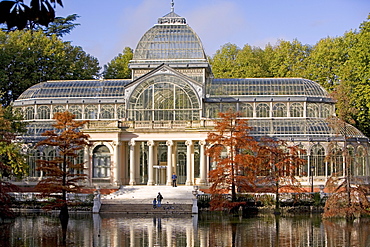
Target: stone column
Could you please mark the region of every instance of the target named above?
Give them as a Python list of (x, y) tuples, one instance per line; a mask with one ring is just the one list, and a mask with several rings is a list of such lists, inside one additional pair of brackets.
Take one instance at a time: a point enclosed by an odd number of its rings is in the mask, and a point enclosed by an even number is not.
[(166, 142), (167, 148), (167, 186), (171, 186), (172, 184), (172, 153), (173, 141), (168, 141)]
[(128, 144), (130, 148), (130, 176), (129, 185), (133, 186), (134, 185), (136, 184), (135, 177), (135, 141), (133, 140), (131, 140)]
[(153, 166), (154, 164), (154, 141), (150, 140), (152, 141), (148, 141), (147, 144), (149, 148), (148, 167), (148, 180), (147, 185), (149, 186), (153, 186), (154, 184), (154, 178), (153, 180), (154, 170)]
[(201, 140), (200, 142), (199, 140), (200, 150), (200, 178), (199, 185), (206, 185), (207, 183), (206, 177), (207, 171), (205, 156), (205, 148), (206, 142), (205, 140)]
[(187, 153), (186, 168), (187, 172), (186, 177), (186, 185), (189, 186), (193, 185), (192, 176), (192, 163), (193, 165), (192, 158), (192, 148), (193, 144), (191, 140), (189, 140), (185, 142), (185, 144), (187, 147)]
[(89, 146), (85, 146), (84, 149), (84, 168), (86, 168), (85, 172), (83, 172), (87, 174), (87, 176), (88, 182), (91, 187), (92, 184), (93, 171), (93, 167), (92, 156), (90, 154), (90, 148)]
[(114, 159), (115, 163), (114, 170), (113, 175), (114, 173), (114, 183), (118, 186), (120, 186), (122, 184), (121, 181), (121, 177), (120, 160), (120, 150), (121, 144), (118, 140), (117, 142), (114, 142), (113, 145), (115, 149), (114, 150)]

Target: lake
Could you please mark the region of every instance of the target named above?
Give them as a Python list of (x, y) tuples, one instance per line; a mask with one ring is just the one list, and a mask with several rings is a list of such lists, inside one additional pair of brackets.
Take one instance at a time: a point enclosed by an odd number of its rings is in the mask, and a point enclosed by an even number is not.
[(124, 214), (85, 214), (71, 214), (66, 235), (66, 242), (64, 243), (59, 219), (55, 216), (44, 214), (38, 215), (32, 214), (20, 216), (10, 223), (0, 225), (0, 246), (34, 247), (81, 246), (137, 247), (172, 246), (182, 247), (235, 246), (251, 247), (266, 246), (306, 246), (320, 246), (331, 247), (348, 246), (365, 247), (370, 246), (370, 218), (358, 219), (349, 224), (344, 220), (322, 220), (319, 215), (283, 216), (276, 217), (272, 215), (260, 215), (256, 217), (246, 218), (238, 216), (229, 216), (218, 213), (203, 213), (193, 216), (188, 215), (136, 216)]

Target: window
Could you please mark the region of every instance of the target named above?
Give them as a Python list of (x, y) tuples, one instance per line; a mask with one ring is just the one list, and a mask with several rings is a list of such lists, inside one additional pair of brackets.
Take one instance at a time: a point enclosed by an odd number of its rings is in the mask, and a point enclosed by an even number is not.
[(311, 154), (312, 158), (311, 159), (311, 163), (309, 169), (311, 169), (311, 171), (309, 171), (314, 173), (310, 175), (317, 176), (325, 176), (325, 151), (322, 145), (318, 144), (317, 144), (313, 146), (311, 150)]
[(256, 107), (256, 117), (260, 117), (261, 118), (265, 117), (269, 117), (270, 109), (269, 105), (266, 103), (259, 103)]
[(110, 176), (111, 156), (108, 148), (104, 145), (100, 145), (95, 148), (93, 152), (93, 178), (109, 178)]
[(124, 119), (126, 115), (125, 112), (125, 105), (119, 105), (117, 108), (117, 115), (118, 119)]
[(82, 107), (79, 105), (71, 105), (70, 107), (69, 105), (68, 111), (75, 115), (75, 119), (82, 119)]
[(314, 104), (308, 104), (307, 107), (307, 117), (312, 117), (316, 118), (319, 117), (319, 110), (318, 105)]
[(277, 103), (273, 105), (273, 117), (287, 117), (287, 108), (285, 104), (281, 103)]
[(30, 120), (34, 119), (34, 107), (32, 106), (30, 106), (26, 108), (25, 111), (25, 118), (26, 120)]
[(145, 121), (170, 120), (182, 120), (186, 118), (186, 120), (200, 120), (200, 105), (198, 97), (193, 88), (185, 81), (176, 76), (168, 75), (157, 75), (141, 83), (132, 94), (129, 100), (128, 111), (130, 120)]
[(241, 112), (243, 117), (252, 118), (253, 118), (253, 105), (248, 103), (243, 103), (245, 104), (242, 104), (240, 108), (241, 108)]
[(64, 112), (65, 111), (65, 107), (60, 105), (56, 105), (58, 106), (54, 106), (53, 109), (53, 115), (58, 112)]
[(290, 117), (303, 117), (303, 105), (300, 103), (292, 103), (290, 107)]
[(85, 119), (97, 119), (98, 113), (98, 107), (95, 105), (89, 105), (85, 107), (84, 112)]
[(38, 120), (39, 119), (50, 119), (50, 108), (47, 106), (39, 106), (37, 109)]
[(100, 111), (100, 119), (114, 119), (114, 107), (111, 105), (102, 105)]

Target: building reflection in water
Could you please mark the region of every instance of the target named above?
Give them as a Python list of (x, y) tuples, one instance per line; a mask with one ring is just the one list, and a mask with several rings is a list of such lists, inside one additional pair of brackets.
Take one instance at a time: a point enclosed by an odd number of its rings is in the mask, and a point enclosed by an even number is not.
[[(188, 215), (154, 216), (143, 217), (127, 215), (111, 214), (88, 214), (84, 215), (71, 215), (67, 233), (67, 246), (79, 246), (98, 247), (102, 246), (121, 247), (155, 247), (162, 246), (185, 247), (234, 246), (252, 247), (279, 246), (324, 246), (328, 247), (347, 246), (370, 246), (370, 218), (358, 219), (351, 223), (341, 220), (323, 221), (320, 216), (312, 216), (284, 217), (276, 218), (272, 215), (261, 216), (252, 218), (231, 217), (218, 214), (201, 214), (195, 218)], [(55, 216), (39, 215), (35, 216), (23, 216), (16, 218), (14, 222), (7, 224), (0, 225), (0, 246), (21, 246), (36, 247), (62, 246), (61, 241), (62, 237), (59, 219)]]

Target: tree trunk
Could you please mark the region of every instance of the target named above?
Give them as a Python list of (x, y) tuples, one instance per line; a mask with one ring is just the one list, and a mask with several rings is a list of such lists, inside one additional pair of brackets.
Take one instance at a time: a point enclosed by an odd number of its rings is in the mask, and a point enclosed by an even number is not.
[(67, 230), (69, 218), (69, 215), (67, 203), (64, 203), (62, 207), (61, 208), (59, 216), (62, 228), (63, 243), (67, 242), (66, 241)]

